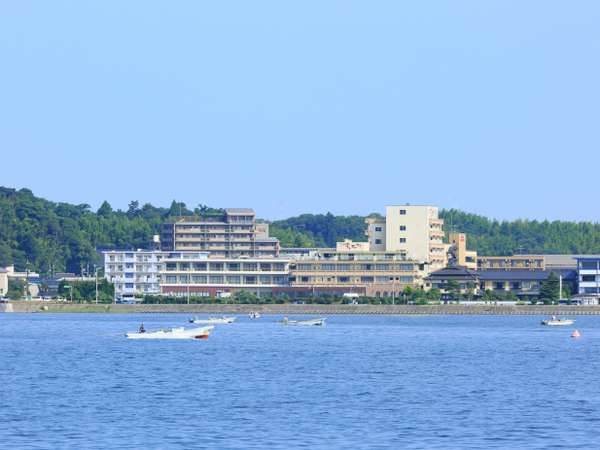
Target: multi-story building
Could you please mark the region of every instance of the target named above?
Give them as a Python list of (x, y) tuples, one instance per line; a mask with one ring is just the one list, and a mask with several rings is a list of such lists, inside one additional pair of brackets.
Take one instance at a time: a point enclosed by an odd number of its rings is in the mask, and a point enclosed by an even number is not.
[(348, 240), (344, 245), (334, 249), (316, 249), (309, 254), (297, 256), (290, 264), (290, 285), (298, 290), (303, 289), (310, 291), (316, 289), (328, 289), (335, 288), (349, 292), (355, 292), (371, 296), (386, 296), (399, 295), (408, 286), (413, 287), (421, 285), (423, 275), (424, 265), (415, 260), (407, 259), (403, 253), (397, 252), (385, 252), (358, 250), (347, 250)]
[(231, 208), (224, 210), (223, 215), (199, 218), (195, 217), (183, 217), (176, 222), (163, 224), (160, 232), (161, 249), (165, 251), (199, 251), (210, 252), (210, 257), (223, 258), (248, 257), (264, 257), (268, 258), (277, 257), (279, 253), (279, 243), (277, 239), (268, 237), (268, 223), (256, 223), (254, 210), (245, 208)]
[(600, 255), (591, 255), (587, 256), (579, 256), (576, 258), (577, 262), (578, 290), (579, 295), (586, 296), (591, 296), (600, 298)]
[(113, 250), (103, 252), (105, 278), (115, 286), (115, 299), (119, 301), (133, 300), (146, 294), (160, 294), (160, 276), (162, 269), (162, 263), (165, 253), (160, 251), (152, 250), (145, 250), (127, 251)]
[(471, 270), (477, 270), (477, 252), (467, 250), (467, 235), (464, 233), (449, 233), (449, 243), (450, 245), (448, 250), (449, 260), (449, 265), (456, 265), (464, 267)]
[(438, 207), (418, 205), (404, 205), (400, 206), (386, 206), (386, 218), (376, 217), (366, 218), (367, 228), (366, 234), (372, 251), (398, 252), (404, 252), (409, 259), (418, 261), (429, 265), (428, 270), (432, 271), (444, 267), (447, 262), (447, 245), (443, 243), (444, 234), (443, 227), (443, 219), (438, 218)]
[(244, 290), (260, 295), (273, 293), (279, 287), (289, 286), (289, 259), (273, 257), (247, 258), (216, 258), (205, 252), (168, 252), (163, 260), (164, 267), (160, 283), (160, 293), (165, 295), (192, 296), (216, 296), (220, 294)]

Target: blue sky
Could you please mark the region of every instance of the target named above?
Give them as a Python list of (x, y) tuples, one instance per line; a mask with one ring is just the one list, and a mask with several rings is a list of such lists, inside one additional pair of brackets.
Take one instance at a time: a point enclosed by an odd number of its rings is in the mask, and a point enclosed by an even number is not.
[(50, 200), (90, 204), (96, 209), (103, 199), (123, 209), (131, 199), (167, 206), (172, 199), (225, 207), (254, 207), (260, 217), (275, 219), (303, 213), (364, 214), (383, 210), (384, 204), (425, 203), (458, 208), (498, 218), (600, 220), (600, 208), (590, 199), (598, 195), (600, 125), (600, 3), (596, 1), (318, 1), (176, 1), (68, 1), (6, 1), (0, 15), (0, 185), (29, 188)]

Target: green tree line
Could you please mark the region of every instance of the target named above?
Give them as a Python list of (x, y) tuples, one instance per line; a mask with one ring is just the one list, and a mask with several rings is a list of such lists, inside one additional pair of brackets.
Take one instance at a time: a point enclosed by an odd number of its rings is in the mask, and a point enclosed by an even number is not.
[[(221, 214), (223, 210), (200, 204), (190, 209), (184, 203), (175, 201), (167, 208), (131, 201), (126, 210), (115, 210), (106, 201), (94, 212), (88, 204), (55, 203), (35, 196), (30, 190), (0, 187), (0, 266), (14, 264), (18, 270), (30, 270), (45, 273), (65, 271), (79, 273), (85, 267), (100, 263), (97, 250), (147, 248), (153, 235), (158, 232), (161, 223), (183, 216), (205, 217)], [(440, 211), (447, 231), (454, 230), (468, 233), (468, 246), (482, 255), (507, 255), (519, 253), (600, 253), (600, 224), (588, 222), (544, 221), (529, 220), (499, 221), (452, 209)], [(333, 247), (338, 240), (366, 241), (364, 216), (339, 216), (328, 214), (306, 214), (270, 223), (271, 236), (279, 238), (283, 247)]]

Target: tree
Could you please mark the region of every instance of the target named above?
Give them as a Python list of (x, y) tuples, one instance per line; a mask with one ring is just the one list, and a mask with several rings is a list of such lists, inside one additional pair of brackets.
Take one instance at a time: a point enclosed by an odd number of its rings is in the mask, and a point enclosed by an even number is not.
[(559, 277), (553, 272), (551, 272), (547, 279), (541, 283), (540, 292), (540, 297), (544, 303), (553, 303), (559, 300)]
[(12, 252), (10, 247), (8, 244), (4, 242), (0, 242), (0, 267), (5, 267), (10, 265), (13, 263)]
[(130, 219), (136, 217), (140, 212), (139, 203), (136, 199), (135, 201), (131, 201), (128, 206), (127, 215)]
[(98, 216), (107, 218), (108, 217), (113, 213), (113, 210), (110, 204), (106, 201), (104, 201), (101, 205), (97, 212)]
[(18, 300), (22, 299), (25, 295), (26, 287), (26, 282), (23, 280), (10, 278), (8, 282), (8, 286), (7, 297), (13, 300)]

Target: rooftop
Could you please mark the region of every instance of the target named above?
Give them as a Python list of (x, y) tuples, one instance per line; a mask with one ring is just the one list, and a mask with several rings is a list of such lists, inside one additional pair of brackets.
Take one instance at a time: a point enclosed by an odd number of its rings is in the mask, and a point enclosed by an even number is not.
[(253, 209), (251, 208), (226, 208), (225, 210), (226, 214), (230, 215), (245, 214), (243, 215), (249, 214), (253, 215), (255, 213)]
[(549, 274), (553, 272), (566, 278), (571, 278), (576, 276), (576, 271), (567, 269), (565, 270), (540, 270), (520, 269), (507, 271), (502, 269), (491, 269), (487, 270), (481, 270), (477, 271), (477, 275), (481, 281), (491, 280), (498, 281), (522, 280), (531, 281), (548, 279)]

